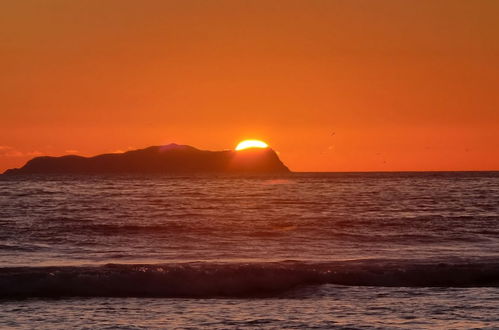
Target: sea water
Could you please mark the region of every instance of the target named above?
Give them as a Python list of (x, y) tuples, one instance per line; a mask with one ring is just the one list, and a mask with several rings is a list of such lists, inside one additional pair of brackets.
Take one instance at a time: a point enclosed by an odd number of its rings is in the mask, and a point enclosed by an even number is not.
[(495, 328), (499, 326), (499, 172), (425, 172), (421, 173), (296, 173), (274, 176), (194, 175), (190, 176), (0, 176), (0, 326), (26, 328), (175, 328), (229, 328), (233, 327), (268, 328)]

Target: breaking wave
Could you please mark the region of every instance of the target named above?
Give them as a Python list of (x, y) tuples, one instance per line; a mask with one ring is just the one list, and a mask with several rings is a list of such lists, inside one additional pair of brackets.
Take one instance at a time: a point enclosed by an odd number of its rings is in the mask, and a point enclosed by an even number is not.
[(471, 261), (441, 262), (398, 260), (359, 260), (328, 262), (311, 262), (289, 261), (257, 263), (224, 263), (202, 262), (159, 264), (110, 264), (98, 266), (9, 267), (0, 268), (0, 298), (63, 297), (79, 296), (94, 297), (196, 297), (200, 298), (221, 297), (276, 297), (298, 287), (331, 284), (351, 286), (424, 287), (499, 287), (499, 259), (486, 259)]

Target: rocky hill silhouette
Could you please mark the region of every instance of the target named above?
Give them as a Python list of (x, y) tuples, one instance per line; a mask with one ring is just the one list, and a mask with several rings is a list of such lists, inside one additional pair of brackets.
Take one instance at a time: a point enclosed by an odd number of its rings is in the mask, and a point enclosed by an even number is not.
[(232, 150), (216, 151), (201, 150), (187, 145), (170, 144), (163, 146), (154, 146), (143, 149), (134, 150), (122, 153), (104, 154), (92, 157), (85, 157), (73, 155), (69, 155), (58, 157), (43, 156), (32, 159), (19, 169), (10, 169), (4, 172), (5, 175), (28, 174), (97, 174), (120, 173), (242, 173), (278, 173), (289, 172), (288, 168), (283, 164), (274, 150), (270, 148), (261, 149), (253, 148), (237, 151)]

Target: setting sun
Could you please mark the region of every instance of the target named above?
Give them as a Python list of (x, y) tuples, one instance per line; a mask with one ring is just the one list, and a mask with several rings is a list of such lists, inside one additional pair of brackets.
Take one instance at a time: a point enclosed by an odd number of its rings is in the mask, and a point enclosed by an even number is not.
[(242, 150), (252, 148), (267, 148), (268, 146), (268, 144), (262, 141), (258, 140), (244, 140), (239, 143), (235, 149), (236, 150)]

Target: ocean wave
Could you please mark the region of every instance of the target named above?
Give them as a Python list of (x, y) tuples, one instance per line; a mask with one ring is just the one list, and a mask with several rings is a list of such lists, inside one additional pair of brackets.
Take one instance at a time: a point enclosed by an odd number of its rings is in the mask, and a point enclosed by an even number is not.
[(91, 297), (233, 297), (278, 296), (299, 287), (329, 284), (352, 286), (421, 287), (499, 287), (499, 260), (495, 259), (482, 260), (454, 262), (441, 262), (394, 260), (362, 260), (327, 262), (302, 262), (296, 261), (237, 263), (200, 262), (159, 264), (111, 264), (96, 266), (10, 267), (0, 268), (0, 298), (57, 297), (84, 296)]
[(7, 244), (0, 244), (0, 251), (15, 251), (32, 252), (47, 248), (46, 247), (46, 246), (34, 244), (25, 245), (15, 244), (9, 244), (5, 243)]

